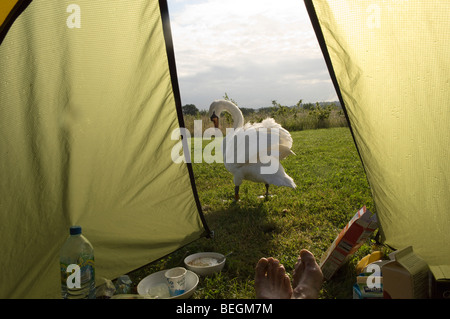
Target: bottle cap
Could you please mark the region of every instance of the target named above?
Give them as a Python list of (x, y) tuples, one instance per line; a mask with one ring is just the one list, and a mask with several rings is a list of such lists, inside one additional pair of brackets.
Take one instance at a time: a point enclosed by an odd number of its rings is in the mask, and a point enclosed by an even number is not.
[(77, 235), (82, 233), (82, 231), (81, 226), (71, 226), (70, 229), (70, 235)]

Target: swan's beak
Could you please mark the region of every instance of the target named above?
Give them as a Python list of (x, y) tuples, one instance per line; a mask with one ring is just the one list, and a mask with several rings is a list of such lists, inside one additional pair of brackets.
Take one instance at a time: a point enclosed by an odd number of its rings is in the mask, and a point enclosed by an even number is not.
[(219, 127), (218, 118), (213, 118), (212, 120), (214, 124), (214, 127), (217, 128)]
[(214, 111), (212, 115), (210, 118), (213, 123), (214, 123), (214, 127), (217, 128), (219, 127), (219, 119), (217, 115), (216, 116)]

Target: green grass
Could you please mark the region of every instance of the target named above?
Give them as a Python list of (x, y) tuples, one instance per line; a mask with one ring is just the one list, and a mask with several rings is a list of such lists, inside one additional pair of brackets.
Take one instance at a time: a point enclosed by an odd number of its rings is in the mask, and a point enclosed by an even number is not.
[[(231, 174), (220, 163), (206, 164), (193, 164), (197, 188), (207, 223), (215, 235), (213, 239), (202, 238), (148, 266), (129, 274), (135, 284), (145, 276), (155, 271), (181, 265), (184, 257), (188, 254), (203, 251), (214, 251), (223, 253), (234, 252), (227, 260), (225, 267), (221, 273), (206, 277), (202, 277), (193, 298), (255, 298), (254, 285), (254, 268), (259, 258), (272, 256), (280, 260), (291, 275), (299, 252), (303, 248), (309, 249), (319, 260), (337, 235), (358, 209), (365, 205), (370, 211), (375, 212), (370, 190), (349, 129), (341, 127), (336, 128), (291, 132), (294, 141), (293, 150), (297, 155), (286, 158), (282, 163), (287, 173), (293, 178), (297, 185), (296, 189), (271, 186), (270, 193), (274, 196), (266, 200), (257, 197), (265, 193), (264, 185), (245, 181), (240, 188), (241, 202), (233, 202), (234, 188)], [(351, 298), (355, 276), (354, 267), (357, 261), (371, 251), (370, 243), (363, 245), (348, 263), (330, 280), (324, 283), (320, 298)]]

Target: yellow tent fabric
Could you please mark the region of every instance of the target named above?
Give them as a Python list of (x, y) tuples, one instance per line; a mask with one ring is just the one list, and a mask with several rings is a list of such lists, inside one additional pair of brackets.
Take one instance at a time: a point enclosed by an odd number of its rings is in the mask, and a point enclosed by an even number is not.
[(367, 1), (321, 0), (305, 2), (339, 96), (345, 107), (355, 141), (371, 187), (385, 242), (398, 250), (409, 245), (434, 269), (446, 270), (446, 278), (450, 277), (450, 185), (450, 1), (391, 1), (373, 0)]
[(95, 247), (96, 277), (112, 279), (157, 259), (208, 233), (196, 191), (190, 164), (174, 164), (171, 158), (171, 150), (178, 141), (171, 140), (171, 132), (183, 124), (166, 1), (123, 1), (117, 0), (101, 1), (79, 0), (71, 2), (56, 0), (34, 0), (12, 23), (0, 46), (0, 241), (2, 245), (0, 298), (60, 298), (59, 250), (68, 236), (68, 228), (74, 224), (82, 225), (84, 234)]

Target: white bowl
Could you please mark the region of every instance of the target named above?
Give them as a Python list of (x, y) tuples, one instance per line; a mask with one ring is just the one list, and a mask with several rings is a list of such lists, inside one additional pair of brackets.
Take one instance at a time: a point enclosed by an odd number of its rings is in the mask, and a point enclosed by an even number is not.
[(202, 252), (187, 256), (184, 260), (185, 267), (199, 275), (204, 276), (217, 272), (222, 271), (226, 261), (226, 257), (222, 262), (218, 263), (218, 259), (225, 257), (222, 254), (213, 252)]
[[(152, 274), (146, 277), (140, 281), (137, 287), (137, 291), (139, 295), (148, 297), (148, 292), (150, 288), (166, 284), (166, 279), (164, 275), (167, 270), (163, 270)], [(186, 290), (183, 294), (176, 296), (164, 298), (165, 299), (186, 299), (190, 298), (195, 291), (198, 284), (199, 280), (198, 276), (193, 272), (187, 269), (186, 278)]]

